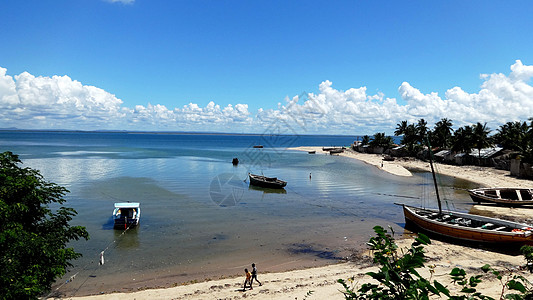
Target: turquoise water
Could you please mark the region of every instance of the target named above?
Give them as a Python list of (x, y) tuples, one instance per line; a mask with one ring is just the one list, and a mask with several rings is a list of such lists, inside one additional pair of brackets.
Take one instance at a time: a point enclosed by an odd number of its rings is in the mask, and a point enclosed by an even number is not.
[[(375, 225), (392, 226), (401, 236), (404, 222), (402, 211), (394, 202), (418, 205), (422, 192), (432, 193), (428, 173), (418, 173), (411, 177), (397, 177), (355, 160), (342, 157), (286, 150), (288, 146), (348, 146), (357, 137), (341, 136), (210, 135), (59, 132), (0, 132), (0, 151), (11, 151), (20, 155), (24, 166), (39, 169), (46, 179), (68, 188), (67, 205), (79, 211), (72, 224), (87, 226), (91, 240), (74, 242), (72, 246), (84, 255), (56, 285), (63, 294), (69, 296), (143, 287), (152, 287), (239, 274), (254, 261), (263, 272), (332, 263), (350, 254), (351, 249), (363, 248)], [(126, 232), (113, 229), (111, 217), (114, 202), (140, 202), (142, 211), (141, 225)], [(248, 172), (278, 177), (289, 182), (283, 191), (249, 187), (247, 180)], [(470, 203), (466, 194), (452, 188), (456, 186), (468, 187), (467, 183), (443, 177), (446, 192), (454, 198), (458, 207), (466, 209)], [(100, 267), (97, 259), (103, 250), (106, 263)], [(77, 279), (64, 285), (66, 279), (75, 274)], [(238, 156), (240, 164), (233, 167), (231, 160)], [(260, 144), (263, 149), (252, 148)]]

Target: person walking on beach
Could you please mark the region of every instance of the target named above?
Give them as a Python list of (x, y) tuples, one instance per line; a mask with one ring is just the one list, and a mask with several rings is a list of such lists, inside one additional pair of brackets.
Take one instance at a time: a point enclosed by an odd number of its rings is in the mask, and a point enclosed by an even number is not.
[(252, 276), (250, 272), (249, 273), (248, 269), (244, 269), (246, 276), (245, 283), (244, 281), (243, 291), (247, 290), (246, 289), (247, 282), (249, 284), (250, 290), (254, 289), (252, 287), (251, 280)]
[(250, 282), (250, 286), (251, 286), (254, 279), (259, 283), (259, 286), (262, 286), (262, 284), (257, 278), (257, 269), (254, 262), (253, 264), (252, 262), (252, 270), (251, 275), (252, 277)]

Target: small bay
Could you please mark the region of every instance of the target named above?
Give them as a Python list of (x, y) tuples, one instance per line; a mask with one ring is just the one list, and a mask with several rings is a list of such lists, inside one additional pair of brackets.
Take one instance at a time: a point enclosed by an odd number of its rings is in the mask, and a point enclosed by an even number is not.
[[(39, 170), (46, 180), (65, 186), (69, 191), (66, 205), (79, 212), (70, 224), (85, 226), (91, 235), (90, 241), (73, 241), (70, 245), (83, 255), (55, 286), (62, 295), (77, 296), (112, 291), (127, 291), (139, 288), (165, 286), (193, 281), (238, 275), (254, 261), (263, 272), (286, 270), (334, 263), (351, 254), (353, 250), (364, 248), (376, 225), (392, 227), (398, 236), (404, 234), (403, 212), (394, 202), (418, 205), (421, 198), (431, 196), (433, 192), (429, 173), (416, 173), (411, 177), (397, 177), (358, 161), (344, 157), (287, 150), (299, 146), (349, 146), (357, 136), (189, 134), (105, 132), (0, 131), (0, 151), (10, 151), (20, 156), (24, 166)], [(114, 202), (141, 202), (141, 225), (126, 231), (114, 229), (111, 217)], [(467, 210), (471, 204), (468, 195), (461, 188), (471, 188), (470, 183), (442, 176), (444, 194), (459, 210)], [(281, 178), (289, 183), (284, 190), (265, 189), (249, 186), (247, 176), (248, 172)], [(105, 264), (100, 266), (97, 259), (104, 250)], [(232, 158), (238, 158), (240, 162), (237, 166), (232, 165)], [(75, 274), (75, 280), (67, 282)]]

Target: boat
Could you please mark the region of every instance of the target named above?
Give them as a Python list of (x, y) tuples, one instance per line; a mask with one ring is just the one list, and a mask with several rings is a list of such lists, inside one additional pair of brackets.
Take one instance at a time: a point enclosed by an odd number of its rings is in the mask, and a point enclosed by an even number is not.
[(406, 224), (413, 224), (421, 230), (456, 240), (494, 244), (513, 245), (528, 244), (533, 245), (533, 225), (494, 218), (447, 210), (443, 211), (433, 164), (433, 159), (430, 151), (430, 165), (437, 199), (438, 209), (419, 208), (403, 204), (395, 203), (402, 206)]
[(342, 148), (339, 148), (335, 149), (329, 150), (330, 155), (342, 153), (344, 152), (344, 149)]
[(510, 206), (533, 205), (533, 189), (523, 188), (511, 188), (495, 187), (493, 188), (481, 188), (468, 190), (468, 192), (473, 201), (478, 203), (485, 202), (495, 203)]
[(478, 242), (494, 244), (526, 244), (533, 245), (533, 225), (525, 224), (488, 217), (453, 211), (439, 210), (434, 209), (420, 208), (401, 204), (403, 208), (405, 220), (428, 232), (451, 238), (473, 242)]
[(238, 165), (239, 161), (238, 158), (233, 158), (232, 163), (234, 165)]
[(263, 145), (254, 145), (253, 148), (263, 148)]
[(396, 159), (390, 155), (385, 155), (383, 158), (384, 161), (393, 161)]
[(249, 173), (250, 183), (251, 185), (263, 187), (268, 188), (275, 188), (279, 189), (284, 188), (287, 184), (287, 182), (279, 179), (275, 177), (268, 177), (260, 175), (257, 175)]
[(333, 151), (337, 151), (344, 150), (347, 148), (345, 147), (324, 147), (323, 146), (322, 151), (326, 152)]
[(114, 228), (125, 228), (133, 227), (139, 224), (140, 217), (141, 213), (140, 207), (140, 203), (121, 202), (123, 203), (115, 203), (114, 206), (113, 216), (114, 222)]
[(316, 150), (312, 150), (314, 151), (308, 151), (308, 154), (315, 154), (316, 152)]

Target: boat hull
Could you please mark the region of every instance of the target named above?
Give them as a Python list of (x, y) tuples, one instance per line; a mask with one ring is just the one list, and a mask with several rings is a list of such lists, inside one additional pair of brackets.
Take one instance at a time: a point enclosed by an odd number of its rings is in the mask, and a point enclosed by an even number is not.
[(473, 189), (468, 191), (470, 196), (473, 201), (478, 203), (485, 202), (494, 203), (502, 205), (510, 206), (533, 205), (533, 194), (531, 189), (515, 188), (481, 188), (477, 189)]
[(287, 182), (280, 180), (276, 178), (271, 178), (263, 176), (251, 174), (249, 174), (250, 184), (256, 186), (275, 189), (279, 189), (284, 188), (287, 184)]
[(431, 214), (438, 214), (438, 210), (416, 208), (402, 204), (406, 222), (409, 222), (426, 231), (453, 239), (494, 244), (526, 244), (533, 245), (533, 232), (529, 225), (520, 223), (507, 221), (486, 217), (455, 212), (443, 211), (443, 215), (452, 215), (457, 219), (470, 220), (479, 224), (490, 224), (494, 226), (510, 226), (515, 231), (501, 231), (485, 229), (481, 226), (471, 227), (463, 226), (458, 224), (448, 223), (436, 220), (430, 218)]

